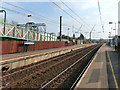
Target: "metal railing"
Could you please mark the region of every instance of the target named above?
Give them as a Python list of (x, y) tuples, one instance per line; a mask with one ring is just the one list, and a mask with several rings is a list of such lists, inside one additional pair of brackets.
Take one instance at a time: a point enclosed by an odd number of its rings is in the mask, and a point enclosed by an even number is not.
[[(5, 23), (0, 22), (0, 37), (4, 37), (11, 38), (20, 39), (32, 41), (57, 41), (57, 36), (49, 33), (43, 33), (38, 31), (30, 30), (29, 29), (18, 26), (13, 25), (11, 24)], [(4, 23), (5, 25), (6, 26), (4, 31)]]

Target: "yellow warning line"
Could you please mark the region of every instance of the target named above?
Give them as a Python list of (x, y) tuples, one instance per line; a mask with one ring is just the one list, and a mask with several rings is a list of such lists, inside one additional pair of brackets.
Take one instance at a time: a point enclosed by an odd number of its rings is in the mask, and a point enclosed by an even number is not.
[(117, 83), (116, 79), (113, 68), (110, 58), (108, 51), (107, 52), (107, 53), (110, 65), (112, 72), (112, 73), (116, 87), (117, 88), (119, 88)]

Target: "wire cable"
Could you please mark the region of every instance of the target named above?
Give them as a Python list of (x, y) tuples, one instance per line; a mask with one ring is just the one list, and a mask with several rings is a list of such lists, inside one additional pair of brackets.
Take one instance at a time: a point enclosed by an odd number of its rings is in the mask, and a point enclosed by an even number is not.
[[(81, 21), (82, 21), (90, 28), (91, 28), (79, 15), (75, 12), (66, 4), (61, 0), (60, 0), (62, 3), (63, 4), (73, 13), (78, 17), (79, 17)], [(69, 3), (70, 3), (70, 2), (69, 1)]]
[[(19, 14), (24, 16), (28, 16), (28, 14), (26, 13), (21, 12), (14, 10), (6, 8), (2, 6), (0, 6), (0, 8), (2, 8), (9, 11)], [(38, 17), (33, 15), (33, 18), (37, 20), (41, 20), (42, 19)], [(47, 22), (53, 23), (57, 25), (58, 25), (58, 24), (54, 22), (47, 19), (46, 18), (46, 22), (49, 21)]]
[[(19, 6), (17, 6), (7, 2), (4, 2), (4, 3), (12, 6), (20, 9), (28, 12), (34, 14), (36, 14), (36, 13), (33, 12), (29, 10), (23, 8)], [(37, 15), (41, 16), (41, 18), (48, 19), (46, 20), (57, 22), (58, 24), (58, 22), (54, 20), (44, 16), (40, 14), (38, 14)]]
[(50, 0), (53, 4), (59, 8), (65, 13), (71, 17), (73, 19), (79, 23), (82, 24), (81, 22), (80, 22), (76, 19), (70, 14), (66, 11), (60, 7), (60, 6), (51, 0)]
[(102, 21), (102, 17), (101, 12), (99, 0), (98, 1), (98, 6), (100, 18), (100, 20), (103, 31), (104, 33), (104, 26)]
[[(54, 20), (47, 17), (43, 16), (39, 14), (37, 14), (29, 10), (22, 8), (24, 7), (17, 6), (7, 2), (4, 2), (4, 3), (12, 6), (20, 9), (26, 11), (30, 13), (32, 13), (36, 15), (38, 15), (33, 17), (37, 20), (38, 18), (40, 20), (41, 17), (42, 18), (46, 20), (54, 23), (58, 25), (57, 26), (59, 25), (59, 20), (58, 22)], [(10, 11), (14, 11), (15, 13), (16, 11), (5, 8), (3, 8)], [(63, 25), (63, 26), (67, 26), (72, 27), (70, 25), (64, 24)], [(22, 13), (17, 11), (17, 13), (21, 13), (20, 14)], [(23, 15), (28, 15), (24, 13)], [(42, 16), (39, 18), (38, 16)]]

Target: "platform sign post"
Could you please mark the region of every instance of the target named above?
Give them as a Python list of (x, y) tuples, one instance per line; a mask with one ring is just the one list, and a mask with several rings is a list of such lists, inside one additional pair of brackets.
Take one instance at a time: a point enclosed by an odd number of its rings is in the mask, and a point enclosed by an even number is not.
[[(24, 41), (24, 52), (25, 50), (25, 46), (27, 46), (27, 50), (25, 51), (28, 51), (28, 46), (35, 43), (34, 41)], [(35, 49), (35, 48), (34, 47), (34, 49)]]

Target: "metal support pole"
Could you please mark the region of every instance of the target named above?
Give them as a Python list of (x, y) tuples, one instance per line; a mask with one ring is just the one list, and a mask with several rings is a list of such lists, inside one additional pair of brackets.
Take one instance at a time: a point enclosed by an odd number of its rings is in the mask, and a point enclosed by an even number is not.
[(44, 42), (46, 38), (45, 35), (45, 31), (44, 33)]
[(6, 18), (6, 11), (4, 10), (0, 10), (0, 12), (4, 12), (4, 36), (6, 34), (5, 30)]
[(95, 28), (95, 24), (90, 32), (90, 42), (91, 40), (91, 34), (94, 28)]
[(47, 34), (47, 42), (48, 40), (48, 32)]
[(6, 34), (5, 30), (6, 18), (6, 12), (7, 11), (3, 10), (5, 14), (4, 19), (4, 36)]
[(91, 40), (91, 34), (94, 28), (95, 28), (95, 24), (90, 32), (90, 42)]
[(70, 28), (66, 29), (68, 30), (68, 42), (69, 40), (69, 32)]
[(62, 39), (62, 16), (60, 16), (60, 42)]
[(51, 40), (51, 33), (50, 35), (50, 42)]
[(91, 40), (91, 31), (90, 33), (90, 42)]
[(40, 41), (42, 41), (42, 34), (40, 34)]
[(20, 30), (22, 30), (22, 34), (21, 35), (23, 39), (23, 28)]
[(33, 32), (33, 38), (35, 41), (35, 32)]
[(39, 33), (37, 31), (37, 40), (38, 42)]
[(30, 40), (29, 39), (30, 32), (28, 30), (28, 39), (26, 40)]
[(15, 37), (15, 26), (13, 29), (13, 37)]

